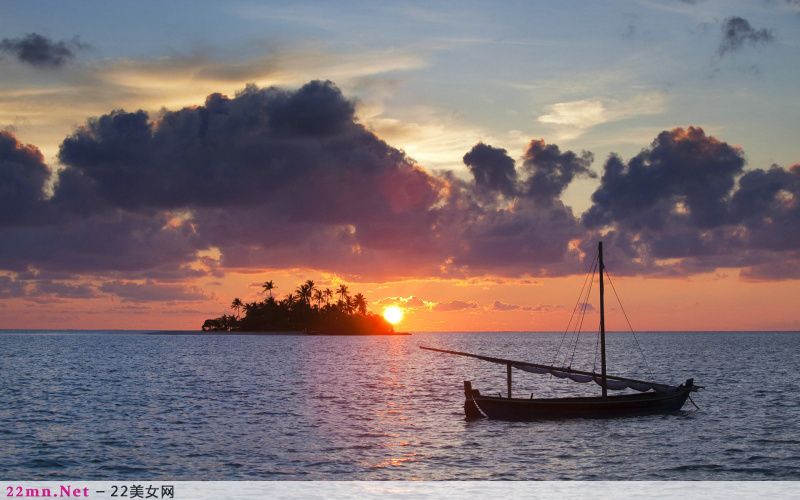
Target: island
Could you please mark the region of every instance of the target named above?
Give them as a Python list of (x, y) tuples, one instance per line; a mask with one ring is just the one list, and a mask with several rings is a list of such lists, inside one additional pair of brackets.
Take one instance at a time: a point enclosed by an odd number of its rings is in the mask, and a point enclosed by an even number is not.
[[(262, 286), (263, 292), (268, 292), (269, 296), (265, 300), (246, 303), (237, 298), (232, 301), (231, 308), (237, 313), (206, 320), (201, 329), (206, 332), (303, 332), (310, 335), (397, 335), (392, 324), (382, 316), (367, 311), (367, 300), (360, 292), (351, 297), (347, 285), (340, 285), (335, 292), (328, 288), (324, 290), (317, 288), (313, 280), (308, 280), (281, 300), (276, 300), (272, 295), (272, 290), (276, 288), (272, 281), (265, 282)], [(335, 296), (339, 296), (336, 301), (332, 302)]]

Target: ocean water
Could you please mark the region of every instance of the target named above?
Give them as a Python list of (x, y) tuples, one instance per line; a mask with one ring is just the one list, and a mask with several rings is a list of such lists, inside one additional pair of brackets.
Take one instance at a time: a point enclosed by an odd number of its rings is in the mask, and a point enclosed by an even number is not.
[[(462, 410), (464, 379), (485, 393), (505, 391), (505, 367), (471, 359), (420, 350), (421, 345), (549, 364), (562, 339), (563, 333), (419, 333), (411, 336), (361, 337), (142, 334), (135, 332), (96, 332), (0, 331), (0, 480), (116, 479), (194, 480), (800, 480), (800, 333), (639, 333), (635, 342), (628, 334), (608, 333), (609, 372), (678, 384), (690, 377), (706, 389), (694, 394), (681, 413), (610, 419), (547, 420), (531, 422), (465, 421)], [(600, 389), (539, 375), (514, 372), (514, 392), (544, 396), (576, 394)], [(572, 367), (595, 362), (591, 346), (586, 355), (576, 354)]]

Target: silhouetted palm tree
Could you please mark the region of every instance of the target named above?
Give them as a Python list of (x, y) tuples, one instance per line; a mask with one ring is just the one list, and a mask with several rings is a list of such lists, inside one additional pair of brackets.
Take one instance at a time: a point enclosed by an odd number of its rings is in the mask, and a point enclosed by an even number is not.
[(349, 302), (348, 287), (345, 285), (340, 285), (337, 292), (340, 296), (340, 303), (342, 308), (346, 310)]
[(323, 293), (325, 297), (326, 303), (328, 306), (330, 303), (330, 299), (333, 297), (334, 293), (330, 288), (326, 288)]
[(235, 298), (231, 303), (231, 307), (232, 309), (236, 309), (238, 319), (239, 315), (240, 308), (244, 306), (244, 303), (239, 298)]
[(317, 309), (321, 308), (321, 303), (324, 299), (324, 293), (321, 289), (316, 289), (313, 294), (313, 298), (317, 303)]
[(310, 305), (310, 303), (312, 296), (312, 289), (307, 282), (299, 286), (296, 292), (300, 301)]
[(367, 311), (367, 301), (365, 297), (361, 293), (357, 293), (352, 300), (352, 307), (358, 310), (359, 314), (366, 315)]
[(270, 295), (270, 298), (272, 298), (272, 290), (276, 287), (273, 282), (273, 281), (269, 280), (271, 281), (266, 281), (262, 286), (265, 292), (269, 291)]

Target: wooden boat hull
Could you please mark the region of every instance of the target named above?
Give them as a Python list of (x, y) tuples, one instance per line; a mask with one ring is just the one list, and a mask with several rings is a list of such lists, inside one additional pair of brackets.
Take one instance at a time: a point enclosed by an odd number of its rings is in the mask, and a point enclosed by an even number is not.
[(536, 399), (512, 398), (497, 396), (485, 396), (472, 389), (470, 382), (465, 381), (465, 414), (469, 419), (486, 417), (490, 419), (519, 421), (555, 418), (604, 418), (633, 415), (668, 413), (680, 410), (693, 390), (693, 382), (690, 378), (685, 384), (680, 386), (674, 391), (666, 393), (653, 392), (602, 397), (581, 397)]

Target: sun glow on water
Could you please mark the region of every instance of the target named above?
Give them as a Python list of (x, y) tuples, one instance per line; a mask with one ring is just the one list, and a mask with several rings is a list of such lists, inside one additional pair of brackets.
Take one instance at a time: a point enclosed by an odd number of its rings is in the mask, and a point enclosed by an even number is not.
[(383, 312), (383, 316), (387, 321), (393, 325), (399, 323), (402, 319), (404, 314), (402, 309), (396, 306), (390, 306), (385, 308)]

